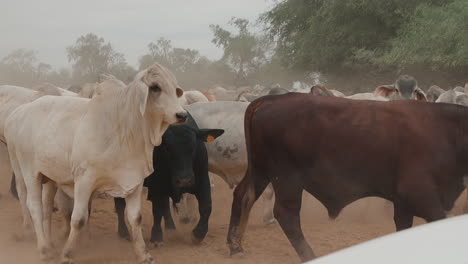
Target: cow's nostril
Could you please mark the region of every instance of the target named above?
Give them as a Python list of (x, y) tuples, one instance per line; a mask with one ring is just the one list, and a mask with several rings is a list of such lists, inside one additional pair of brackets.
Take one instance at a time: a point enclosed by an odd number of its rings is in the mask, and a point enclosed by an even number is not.
[(177, 119), (181, 122), (185, 122), (185, 121), (187, 118), (188, 114), (185, 112), (178, 112), (180, 113), (176, 113), (176, 115)]

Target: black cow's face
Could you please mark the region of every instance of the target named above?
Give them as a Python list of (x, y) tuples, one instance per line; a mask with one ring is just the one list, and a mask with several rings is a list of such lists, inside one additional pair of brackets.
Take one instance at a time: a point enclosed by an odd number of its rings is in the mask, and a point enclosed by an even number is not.
[(195, 184), (195, 175), (194, 168), (195, 162), (207, 162), (206, 158), (204, 159), (196, 159), (197, 151), (199, 151), (201, 146), (199, 144), (201, 141), (210, 142), (222, 134), (225, 130), (215, 129), (199, 129), (185, 124), (175, 126), (170, 126), (163, 136), (162, 142), (157, 155), (161, 155), (158, 161), (162, 163), (157, 165), (157, 167), (162, 166), (166, 168), (160, 172), (164, 171), (170, 174), (172, 185), (177, 188), (189, 188)]

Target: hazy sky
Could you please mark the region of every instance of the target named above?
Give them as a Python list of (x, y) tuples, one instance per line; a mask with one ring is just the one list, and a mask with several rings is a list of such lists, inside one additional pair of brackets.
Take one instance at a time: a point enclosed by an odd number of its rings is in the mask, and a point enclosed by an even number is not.
[(65, 47), (72, 45), (79, 36), (89, 33), (94, 33), (112, 43), (116, 50), (125, 54), (127, 61), (133, 66), (137, 66), (138, 58), (146, 52), (148, 43), (162, 37), (170, 39), (175, 47), (198, 49), (202, 54), (212, 58), (219, 58), (223, 52), (211, 43), (212, 34), (209, 28), (209, 24), (219, 24), (225, 26), (232, 16), (255, 20), (259, 14), (267, 10), (274, 3), (270, 0), (126, 0), (81, 0), (77, 1), (61, 0), (1, 0), (0, 17), (0, 57), (4, 56), (14, 49), (21, 48), (37, 50), (39, 59), (56, 67), (68, 66)]

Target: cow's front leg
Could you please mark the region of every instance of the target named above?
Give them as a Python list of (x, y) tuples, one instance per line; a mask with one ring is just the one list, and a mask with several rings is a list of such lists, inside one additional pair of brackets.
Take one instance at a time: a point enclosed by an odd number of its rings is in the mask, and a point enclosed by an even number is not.
[(77, 241), (81, 232), (87, 223), (89, 215), (88, 208), (90, 199), (93, 191), (94, 182), (92, 176), (83, 175), (75, 182), (74, 195), (74, 199), (73, 210), (70, 223), (70, 232), (69, 236), (62, 253), (62, 264), (69, 264), (73, 263), (73, 252), (76, 246)]
[(151, 198), (152, 206), (153, 220), (153, 224), (150, 241), (154, 247), (161, 247), (164, 245), (163, 240), (163, 235), (161, 226), (161, 222), (162, 218), (165, 213), (166, 209), (168, 212), (169, 208), (169, 197), (164, 195), (154, 195), (156, 196)]
[(198, 201), (199, 212), (200, 216), (198, 223), (192, 232), (192, 239), (193, 243), (198, 244), (202, 242), (206, 235), (208, 231), (208, 224), (209, 218), (211, 214), (212, 209), (211, 190), (210, 182), (207, 174), (206, 177), (202, 177), (199, 187), (195, 194)]
[(133, 193), (126, 197), (126, 203), (127, 219), (131, 228), (131, 233), (133, 246), (139, 262), (146, 264), (151, 264), (155, 263), (154, 258), (150, 255), (143, 239), (141, 225), (142, 227), (141, 202), (141, 195), (143, 184), (140, 185)]
[(125, 222), (125, 212), (126, 204), (125, 199), (121, 198), (114, 198), (114, 202), (115, 208), (118, 218), (118, 233), (120, 237), (125, 239), (130, 240), (130, 237), (128, 229)]
[(167, 202), (167, 206), (165, 206), (165, 209), (163, 217), (164, 217), (165, 227), (166, 230), (175, 230), (176, 228), (171, 212), (170, 208), (169, 199), (168, 197)]

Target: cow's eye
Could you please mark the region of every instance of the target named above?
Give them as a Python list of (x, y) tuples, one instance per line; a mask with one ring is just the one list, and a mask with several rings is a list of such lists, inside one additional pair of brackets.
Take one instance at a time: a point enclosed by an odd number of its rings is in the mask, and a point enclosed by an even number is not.
[(161, 91), (161, 87), (157, 84), (152, 84), (154, 85), (150, 86), (150, 90), (153, 92), (159, 92)]

